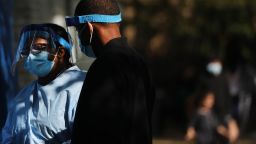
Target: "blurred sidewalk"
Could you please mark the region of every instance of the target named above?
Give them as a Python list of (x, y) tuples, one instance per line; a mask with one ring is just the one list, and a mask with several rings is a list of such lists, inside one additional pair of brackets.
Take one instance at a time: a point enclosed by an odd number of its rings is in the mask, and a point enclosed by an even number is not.
[[(189, 143), (182, 140), (168, 139), (154, 139), (153, 142), (153, 144), (195, 144), (191, 142)], [(256, 140), (243, 139), (239, 141), (238, 144), (256, 144)]]

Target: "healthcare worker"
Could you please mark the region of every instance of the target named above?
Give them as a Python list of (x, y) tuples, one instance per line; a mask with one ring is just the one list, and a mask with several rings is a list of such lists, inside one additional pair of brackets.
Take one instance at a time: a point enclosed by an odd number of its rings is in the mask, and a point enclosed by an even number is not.
[(78, 100), (85, 76), (85, 72), (81, 71), (78, 67), (74, 65), (69, 61), (70, 57), (70, 53), (72, 45), (69, 41), (69, 36), (65, 29), (55, 24), (32, 24), (24, 27), (21, 32), (19, 44), (15, 60), (13, 64), (14, 66), (23, 59), (23, 65), (26, 70), (32, 74), (36, 75), (38, 79), (32, 82), (22, 89), (10, 104), (10, 111), (9, 109), (7, 120), (4, 127), (2, 136), (3, 144), (15, 143), (16, 144), (20, 143), (29, 144), (56, 143), (70, 143), (71, 136), (74, 117)]
[(115, 0), (84, 0), (79, 2), (76, 8), (74, 17), (67, 17), (66, 22), (70, 33), (72, 28), (77, 30), (79, 36), (74, 38), (79, 40), (81, 49), (87, 56), (96, 58), (89, 69), (82, 89), (77, 108), (74, 124), (72, 143), (91, 144), (152, 144), (151, 120), (153, 105), (155, 94), (149, 71), (145, 62), (141, 56), (134, 49), (129, 46), (126, 39), (121, 35), (120, 31), (121, 13), (118, 4)]

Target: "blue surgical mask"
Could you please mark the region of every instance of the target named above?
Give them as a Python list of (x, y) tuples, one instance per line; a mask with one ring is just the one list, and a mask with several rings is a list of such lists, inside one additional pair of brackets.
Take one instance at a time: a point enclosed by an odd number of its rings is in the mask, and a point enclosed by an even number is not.
[(92, 49), (91, 45), (83, 45), (80, 41), (79, 43), (81, 51), (89, 57), (96, 58), (96, 57)]
[(222, 71), (222, 65), (220, 63), (216, 62), (212, 62), (208, 64), (207, 67), (207, 71), (212, 74), (216, 76), (220, 75)]
[(41, 51), (40, 53), (36, 54), (34, 54), (30, 53), (29, 55), (26, 59), (24, 65), (23, 65), (26, 70), (31, 73), (39, 77), (43, 77), (50, 73), (50, 72), (54, 65), (54, 61), (52, 61), (48, 60), (48, 55), (50, 54), (46, 51)]

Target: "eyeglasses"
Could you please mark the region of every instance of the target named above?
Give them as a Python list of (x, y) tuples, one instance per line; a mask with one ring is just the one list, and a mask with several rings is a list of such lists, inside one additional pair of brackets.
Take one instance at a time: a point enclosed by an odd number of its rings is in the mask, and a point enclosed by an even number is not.
[(49, 46), (48, 44), (32, 44), (30, 50), (33, 54), (37, 54), (41, 52), (42, 51), (48, 51), (46, 50), (50, 47)]
[(42, 50), (47, 50), (48, 46), (49, 48), (48, 44), (32, 44), (31, 49), (39, 50), (44, 51)]

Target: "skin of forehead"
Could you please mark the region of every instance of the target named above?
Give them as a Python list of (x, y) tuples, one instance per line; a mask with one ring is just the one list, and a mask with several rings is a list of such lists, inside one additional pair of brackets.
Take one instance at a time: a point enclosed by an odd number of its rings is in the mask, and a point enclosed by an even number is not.
[(35, 38), (34, 43), (35, 44), (48, 44), (48, 41), (46, 39), (42, 38)]
[[(34, 39), (33, 44), (48, 44), (48, 40), (43, 38), (38, 37)], [(51, 47), (50, 44), (47, 50), (49, 52), (51, 52)]]

